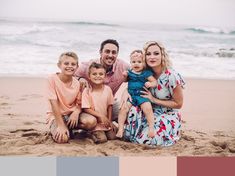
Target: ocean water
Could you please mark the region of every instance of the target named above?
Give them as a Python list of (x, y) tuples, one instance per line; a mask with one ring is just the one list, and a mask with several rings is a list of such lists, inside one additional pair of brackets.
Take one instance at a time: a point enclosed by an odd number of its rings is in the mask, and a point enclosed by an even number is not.
[(0, 75), (18, 75), (43, 76), (58, 71), (56, 64), (59, 56), (62, 52), (69, 51), (73, 51), (77, 53), (81, 62), (94, 58), (98, 58), (100, 43), (104, 40), (110, 38), (116, 39), (120, 45), (119, 58), (129, 62), (129, 55), (132, 50), (137, 49), (141, 49), (146, 41), (153, 40), (161, 41), (167, 49), (173, 63), (175, 69), (185, 77), (197, 78), (222, 79), (235, 79), (235, 28), (226, 28), (198, 26), (171, 25), (157, 24), (116, 24), (88, 22), (63, 22), (41, 21), (10, 20), (4, 19), (0, 19)]

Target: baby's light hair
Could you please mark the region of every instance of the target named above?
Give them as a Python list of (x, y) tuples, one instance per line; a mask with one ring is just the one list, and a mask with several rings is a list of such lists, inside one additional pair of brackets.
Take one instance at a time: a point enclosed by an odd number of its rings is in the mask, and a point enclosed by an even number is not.
[(130, 59), (131, 61), (132, 57), (135, 53), (140, 54), (141, 54), (142, 59), (144, 66), (145, 69), (146, 67), (146, 65), (144, 57), (143, 52), (142, 50), (136, 49), (137, 50), (133, 50), (130, 55)]
[(142, 50), (137, 49), (133, 51), (132, 51), (130, 55), (130, 57), (135, 53), (139, 53), (143, 55), (143, 54)]
[(76, 53), (72, 52), (65, 52), (61, 54), (59, 58), (58, 63), (61, 63), (63, 57), (66, 56), (74, 58), (78, 63), (79, 59)]

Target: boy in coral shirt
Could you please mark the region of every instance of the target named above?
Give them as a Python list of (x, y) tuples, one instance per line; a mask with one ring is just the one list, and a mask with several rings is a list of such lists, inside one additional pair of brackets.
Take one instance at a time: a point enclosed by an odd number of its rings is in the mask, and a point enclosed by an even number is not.
[(78, 80), (73, 77), (74, 72), (78, 67), (78, 57), (75, 53), (71, 52), (66, 52), (61, 54), (57, 65), (61, 71), (60, 73), (53, 74), (48, 77), (47, 82), (47, 97), (49, 106), (47, 112), (48, 122), (50, 127), (50, 131), (55, 142), (60, 143), (65, 143), (69, 141), (70, 135), (69, 131), (75, 128), (82, 128), (88, 130), (93, 129), (96, 125), (96, 119), (93, 117), (86, 117), (86, 119), (83, 117), (80, 118), (81, 108), (81, 99), (80, 84)]

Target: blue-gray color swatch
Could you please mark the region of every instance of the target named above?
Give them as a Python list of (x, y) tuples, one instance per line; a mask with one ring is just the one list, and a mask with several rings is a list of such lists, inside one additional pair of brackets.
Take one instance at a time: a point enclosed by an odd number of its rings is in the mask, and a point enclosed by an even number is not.
[(119, 161), (118, 157), (58, 157), (56, 163), (56, 175), (59, 176), (119, 176)]

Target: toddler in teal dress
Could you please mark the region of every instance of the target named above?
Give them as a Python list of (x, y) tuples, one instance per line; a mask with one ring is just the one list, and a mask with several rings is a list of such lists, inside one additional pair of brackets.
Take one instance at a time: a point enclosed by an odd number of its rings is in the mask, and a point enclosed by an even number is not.
[(148, 136), (153, 139), (154, 135), (154, 117), (151, 103), (149, 99), (147, 98), (141, 97), (141, 91), (144, 90), (144, 87), (148, 88), (152, 87), (156, 87), (157, 83), (155, 78), (153, 76), (153, 72), (149, 70), (145, 70), (145, 62), (143, 58), (143, 54), (141, 50), (135, 50), (131, 53), (130, 57), (131, 69), (124, 73), (125, 78), (128, 82), (128, 92), (131, 96), (131, 100), (128, 100), (127, 105), (121, 107), (118, 118), (118, 123), (119, 127), (118, 131), (116, 135), (119, 139), (123, 137), (124, 128), (124, 124), (126, 120), (127, 116), (128, 113), (132, 105), (136, 106), (140, 106), (141, 110), (143, 110), (144, 113), (148, 122), (149, 127)]

